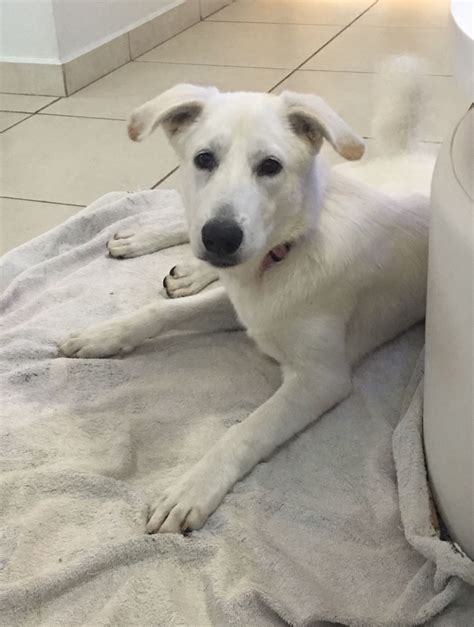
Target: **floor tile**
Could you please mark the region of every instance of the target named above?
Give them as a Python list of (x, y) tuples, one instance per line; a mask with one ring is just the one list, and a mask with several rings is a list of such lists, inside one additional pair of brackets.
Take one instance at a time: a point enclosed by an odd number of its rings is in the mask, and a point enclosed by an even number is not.
[(127, 190), (132, 191), (149, 188), (176, 166), (176, 159), (160, 129), (145, 143), (135, 144), (128, 139), (124, 122), (118, 121), (41, 115), (37, 114), (0, 136), (0, 152), (2, 159), (0, 178), (0, 195), (19, 198), (85, 205), (105, 193), (116, 190)]
[(46, 96), (25, 95), (19, 94), (10, 94), (0, 93), (0, 110), (5, 111), (33, 113), (53, 102), (57, 98)]
[(0, 198), (0, 255), (37, 236), (54, 227), (79, 211), (80, 207), (61, 205), (14, 199)]
[(429, 74), (452, 75), (451, 61), (448, 52), (450, 50), (449, 29), (436, 28), (386, 27), (358, 27), (354, 25), (345, 31), (304, 65), (302, 69), (318, 69), (338, 71), (351, 71), (370, 72), (374, 70), (383, 58), (389, 55), (413, 54), (427, 60)]
[[(314, 93), (323, 97), (360, 135), (371, 136), (371, 122), (374, 103), (375, 74), (357, 73), (314, 71), (298, 71), (277, 87), (276, 94), (286, 89), (295, 91)], [(447, 132), (463, 113), (467, 104), (465, 97), (452, 77), (436, 76), (424, 76), (425, 94), (424, 99), (425, 109), (421, 117), (420, 140), (439, 142), (443, 140)]]
[(356, 26), (380, 26), (403, 27), (447, 27), (449, 23), (449, 0), (379, 0), (377, 4), (371, 8), (368, 12), (357, 21)]
[(147, 61), (259, 67), (294, 69), (336, 34), (341, 27), (331, 26), (238, 23), (234, 22), (217, 22), (205, 21), (194, 26), (144, 55), (141, 60)]
[(2, 132), (13, 126), (19, 122), (29, 117), (29, 114), (20, 113), (14, 112), (10, 112), (0, 111), (0, 132)]
[(44, 113), (125, 119), (135, 107), (180, 82), (191, 82), (206, 85), (214, 85), (223, 90), (235, 90), (268, 91), (287, 74), (287, 70), (193, 65), (132, 62), (69, 97), (62, 99), (45, 109)]
[(271, 23), (345, 25), (353, 20), (372, 4), (374, 0), (338, 0), (334, 1), (328, 0), (315, 1), (301, 0), (290, 0), (279, 2), (272, 0), (238, 0), (210, 17), (210, 21), (259, 22)]

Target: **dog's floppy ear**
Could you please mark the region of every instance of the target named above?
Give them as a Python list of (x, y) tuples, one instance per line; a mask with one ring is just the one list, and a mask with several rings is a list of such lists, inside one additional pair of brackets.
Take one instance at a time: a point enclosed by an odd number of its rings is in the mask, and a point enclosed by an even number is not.
[(218, 92), (217, 88), (199, 86), (188, 84), (179, 84), (156, 97), (133, 111), (129, 118), (128, 127), (128, 135), (134, 141), (141, 141), (147, 137), (161, 124), (170, 140), (177, 135), (200, 116), (207, 100)]
[(288, 118), (295, 133), (303, 137), (310, 143), (317, 153), (320, 148), (324, 137), (338, 153), (347, 160), (358, 160), (363, 156), (365, 149), (365, 143), (339, 116), (336, 112), (331, 109), (322, 98), (313, 95), (301, 94), (289, 91), (283, 91), (280, 96), (286, 104)]

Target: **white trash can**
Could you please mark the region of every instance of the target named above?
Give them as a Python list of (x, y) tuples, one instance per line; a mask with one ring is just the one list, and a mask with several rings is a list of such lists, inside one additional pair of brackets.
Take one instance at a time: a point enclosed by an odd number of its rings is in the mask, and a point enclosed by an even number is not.
[[(474, 560), (474, 273), (474, 109), (472, 104), (442, 146), (433, 176), (431, 200), (432, 209), (430, 236), (426, 330), (425, 392), (423, 434), (428, 471), (432, 492), (440, 513), (451, 537)], [(451, 5), (454, 63), (455, 75), (472, 103), (474, 98), (474, 3), (453, 1)]]
[(471, 107), (442, 146), (433, 177), (429, 261), (426, 329), (425, 395), (424, 410), (424, 443), (430, 482), (434, 498), (451, 537), (474, 560), (474, 315), (474, 214), (473, 191), (474, 167), (474, 107)]

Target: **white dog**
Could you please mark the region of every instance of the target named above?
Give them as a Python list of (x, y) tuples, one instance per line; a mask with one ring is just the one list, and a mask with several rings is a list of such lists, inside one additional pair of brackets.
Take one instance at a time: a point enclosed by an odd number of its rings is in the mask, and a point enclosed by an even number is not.
[[(100, 357), (129, 352), (146, 340), (170, 329), (186, 325), (208, 331), (235, 328), (239, 319), (261, 350), (281, 364), (283, 383), (276, 393), (244, 421), (231, 427), (222, 439), (154, 504), (146, 531), (175, 532), (200, 528), (234, 484), (274, 450), (351, 393), (351, 367), (364, 355), (424, 318), (428, 223), (428, 191), (433, 163), (427, 156), (408, 151), (415, 130), (418, 105), (415, 61), (405, 58), (392, 63), (390, 91), (385, 93), (376, 127), (380, 149), (384, 155), (363, 165), (328, 169), (318, 155), (324, 139), (346, 160), (358, 160), (364, 154), (364, 143), (324, 101), (315, 96), (284, 92), (280, 96), (255, 93), (221, 93), (216, 89), (181, 84), (135, 110), (128, 125), (131, 139), (141, 141), (161, 124), (178, 155), (185, 184), (184, 199), (190, 231), (170, 234), (152, 231), (118, 233), (108, 244), (111, 255), (119, 257), (136, 256), (190, 240), (197, 264), (175, 267), (165, 281), (170, 299), (161, 299), (128, 317), (102, 323), (70, 337), (59, 347), (63, 355), (74, 357)], [(183, 299), (174, 298), (195, 293), (219, 277), (220, 286)]]

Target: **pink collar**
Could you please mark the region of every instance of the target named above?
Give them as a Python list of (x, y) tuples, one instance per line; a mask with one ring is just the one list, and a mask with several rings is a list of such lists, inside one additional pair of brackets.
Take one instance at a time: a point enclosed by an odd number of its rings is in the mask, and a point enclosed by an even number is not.
[(291, 244), (287, 242), (276, 246), (269, 251), (263, 259), (260, 265), (260, 274), (262, 274), (269, 269), (274, 265), (282, 261), (286, 257), (289, 252), (291, 248)]

